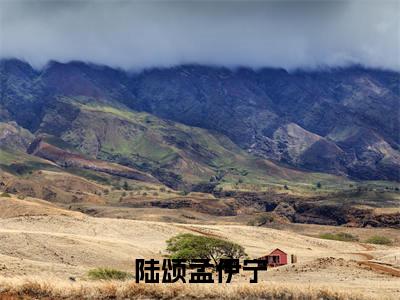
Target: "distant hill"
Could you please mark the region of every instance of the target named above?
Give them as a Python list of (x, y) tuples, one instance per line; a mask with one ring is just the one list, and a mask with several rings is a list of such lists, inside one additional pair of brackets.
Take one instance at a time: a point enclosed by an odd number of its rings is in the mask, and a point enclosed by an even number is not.
[[(191, 65), (160, 69), (151, 69), (133, 74), (107, 67), (76, 62), (66, 63), (51, 62), (40, 72), (23, 61), (11, 59), (0, 62), (0, 123), (17, 122), (25, 138), (2, 138), (5, 143), (20, 147), (33, 138), (28, 135), (45, 135), (89, 157), (115, 162), (147, 172), (171, 186), (177, 186), (186, 179), (178, 178), (184, 174), (192, 182), (209, 181), (233, 167), (233, 172), (253, 172), (261, 176), (297, 176), (296, 171), (284, 168), (280, 164), (306, 170), (350, 176), (357, 179), (400, 180), (400, 118), (400, 73), (356, 67), (318, 71), (299, 71), (290, 73), (281, 69), (263, 69), (256, 71), (244, 68), (233, 70), (223, 68)], [(265, 160), (275, 161), (278, 165)]]

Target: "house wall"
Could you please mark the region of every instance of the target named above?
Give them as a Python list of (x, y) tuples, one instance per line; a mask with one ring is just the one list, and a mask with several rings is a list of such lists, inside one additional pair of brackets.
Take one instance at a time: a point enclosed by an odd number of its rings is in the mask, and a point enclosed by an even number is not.
[(286, 253), (278, 249), (273, 251), (270, 254), (259, 258), (260, 259), (264, 259), (268, 261), (268, 257), (271, 256), (279, 256), (279, 265), (284, 265), (288, 263), (288, 258)]
[(281, 251), (277, 250), (273, 251), (270, 255), (278, 255), (280, 260), (280, 264), (286, 264), (288, 263), (287, 258), (287, 254)]

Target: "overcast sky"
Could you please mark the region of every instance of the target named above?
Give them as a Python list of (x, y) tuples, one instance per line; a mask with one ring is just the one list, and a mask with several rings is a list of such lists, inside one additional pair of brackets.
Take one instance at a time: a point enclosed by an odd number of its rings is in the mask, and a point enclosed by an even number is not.
[(51, 60), (65, 61), (80, 60), (130, 69), (191, 63), (233, 66), (301, 68), (313, 68), (319, 66), (340, 66), (357, 63), (372, 67), (379, 67), (400, 70), (400, 1), (377, 0), (321, 1), (140, 1), (98, 0), (85, 1), (0, 0), (0, 56), (22, 58), (39, 68)]

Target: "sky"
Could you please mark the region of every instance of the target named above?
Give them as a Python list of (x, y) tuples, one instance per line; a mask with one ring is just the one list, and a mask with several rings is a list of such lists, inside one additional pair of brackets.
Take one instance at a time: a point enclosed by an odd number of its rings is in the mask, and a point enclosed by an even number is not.
[(168, 1), (72, 0), (68, 1), (60, 0), (0, 0), (0, 57), (24, 59), (37, 68), (42, 68), (50, 59), (64, 62), (78, 60), (117, 67), (129, 70), (156, 67), (165, 67), (182, 64), (192, 64), (221, 65), (229, 67), (245, 66), (254, 68), (269, 67), (279, 67), (288, 69), (344, 66), (354, 64), (396, 70), (400, 70), (400, 1), (378, 0), (294, 1), (283, 0), (267, 1)]

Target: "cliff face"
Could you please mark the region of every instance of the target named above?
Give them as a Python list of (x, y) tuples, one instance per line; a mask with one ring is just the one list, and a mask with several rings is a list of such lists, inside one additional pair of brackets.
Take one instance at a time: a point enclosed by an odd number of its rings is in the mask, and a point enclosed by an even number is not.
[[(43, 132), (59, 136), (69, 131), (73, 123), (79, 116), (79, 110), (70, 101), (77, 101), (99, 105), (108, 105), (122, 110), (129, 109), (146, 112), (165, 119), (214, 131), (227, 136), (236, 144), (253, 155), (282, 162), (303, 169), (347, 175), (361, 179), (377, 179), (400, 180), (400, 159), (399, 153), (400, 141), (400, 108), (400, 73), (355, 67), (311, 72), (300, 71), (291, 73), (277, 69), (264, 69), (257, 71), (246, 69), (230, 70), (223, 68), (200, 66), (183, 66), (171, 68), (146, 70), (137, 74), (129, 74), (119, 70), (76, 62), (65, 64), (53, 62), (40, 72), (34, 70), (27, 64), (17, 60), (7, 60), (0, 63), (1, 88), (0, 121), (14, 121), (33, 132)], [(91, 141), (81, 143), (89, 145)]]

